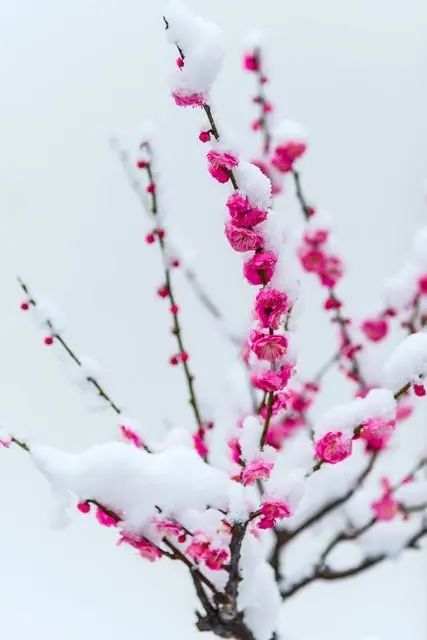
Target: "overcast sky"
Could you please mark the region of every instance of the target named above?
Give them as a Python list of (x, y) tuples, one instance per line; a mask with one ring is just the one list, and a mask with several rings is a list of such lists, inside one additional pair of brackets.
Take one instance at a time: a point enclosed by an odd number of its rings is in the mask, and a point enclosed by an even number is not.
[[(146, 117), (157, 121), (163, 187), (175, 225), (195, 250), (195, 261), (202, 280), (225, 309), (230, 322), (235, 322), (248, 296), (241, 290), (239, 263), (222, 242), (223, 191), (207, 177), (195, 133), (200, 122), (197, 113), (176, 109), (167, 93), (167, 68), (174, 51), (167, 45), (162, 26), (162, 2), (142, 0), (13, 1), (0, 7), (1, 144), (0, 323), (0, 413), (8, 424), (40, 441), (74, 449), (109, 438), (115, 429), (112, 417), (89, 414), (78, 392), (67, 384), (61, 365), (43, 347), (40, 332), (17, 309), (21, 298), (13, 276), (19, 272), (57, 301), (67, 318), (68, 339), (105, 365), (106, 377), (115, 396), (152, 430), (164, 429), (168, 422), (186, 423), (188, 416), (178, 372), (165, 366), (172, 346), (168, 340), (168, 318), (152, 294), (161, 279), (158, 263), (142, 241), (148, 227), (107, 142), (115, 131), (138, 126)], [(349, 267), (343, 291), (358, 315), (379, 307), (383, 281), (403, 262), (414, 232), (427, 218), (422, 186), (427, 176), (427, 6), (424, 0), (245, 0), (191, 0), (187, 4), (225, 28), (227, 62), (213, 94), (220, 118), (241, 137), (243, 147), (252, 153), (256, 144), (247, 127), (254, 114), (249, 99), (253, 81), (240, 71), (241, 44), (248, 30), (258, 26), (265, 34), (272, 97), (280, 116), (302, 121), (310, 133), (310, 151), (302, 169), (309, 194), (332, 213), (340, 247)], [(194, 638), (191, 588), (181, 571), (168, 565), (152, 567), (115, 548), (112, 537), (78, 518), (71, 529), (53, 533), (48, 526), (49, 494), (44, 482), (20, 454), (0, 452), (0, 499), (3, 526), (0, 532), (0, 634), (5, 640), (112, 639), (162, 638), (173, 634), (177, 640)], [(425, 558), (420, 554), (389, 565), (370, 576), (338, 586), (317, 587), (301, 595), (283, 614), (289, 640), (342, 640), (362, 640), (371, 633), (383, 640), (426, 640)], [(226, 382), (225, 371), (232, 355), (204, 313), (197, 308), (185, 314), (194, 301), (183, 284), (179, 293), (201, 392), (212, 403), (220, 402)], [(333, 347), (333, 337), (325, 322), (317, 324), (311, 315), (303, 324), (303, 367), (311, 373)], [(342, 399), (346, 388), (337, 382), (331, 388), (327, 402)], [(314, 289), (308, 289), (307, 310), (317, 308), (320, 300)], [(291, 215), (297, 212), (290, 194), (280, 205)], [(319, 622), (324, 617), (335, 622), (325, 630)]]

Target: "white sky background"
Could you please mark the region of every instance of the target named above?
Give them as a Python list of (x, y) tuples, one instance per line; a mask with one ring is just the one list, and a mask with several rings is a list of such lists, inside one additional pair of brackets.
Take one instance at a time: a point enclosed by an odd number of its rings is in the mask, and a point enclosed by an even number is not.
[[(104, 364), (106, 384), (116, 399), (154, 431), (164, 429), (168, 421), (190, 424), (180, 372), (164, 365), (174, 345), (168, 336), (169, 317), (152, 293), (161, 280), (156, 251), (142, 242), (148, 226), (108, 146), (108, 137), (117, 129), (137, 126), (145, 117), (156, 118), (164, 186), (175, 225), (194, 247), (200, 276), (234, 323), (245, 308), (246, 291), (242, 291), (239, 262), (222, 240), (224, 190), (208, 178), (196, 132), (200, 119), (196, 113), (177, 109), (167, 95), (166, 71), (172, 55), (162, 31), (161, 2), (138, 0), (51, 2), (44, 0), (3, 1), (0, 8), (1, 143), (0, 410), (3, 421), (35, 439), (73, 450), (109, 438), (114, 432), (114, 418), (89, 413), (79, 392), (67, 383), (62, 366), (42, 344), (43, 336), (18, 308), (21, 297), (13, 277), (18, 272), (57, 301), (67, 319), (67, 337), (82, 353), (91, 355)], [(225, 28), (228, 61), (213, 94), (221, 120), (226, 120), (249, 150), (255, 146), (247, 125), (254, 116), (248, 97), (253, 90), (252, 78), (240, 72), (242, 37), (255, 26), (266, 32), (272, 97), (281, 115), (302, 121), (311, 133), (311, 149), (303, 165), (304, 182), (314, 201), (330, 209), (349, 270), (342, 290), (359, 316), (380, 306), (381, 283), (403, 262), (414, 232), (427, 219), (422, 187), (427, 174), (427, 85), (427, 6), (424, 0), (301, 0), (295, 1), (192, 0), (187, 3)], [(122, 549), (117, 551), (110, 534), (77, 515), (73, 527), (57, 532), (48, 527), (49, 493), (45, 483), (20, 453), (0, 453), (0, 636), (6, 640), (93, 639), (194, 638), (192, 588), (181, 570), (165, 562), (152, 566)], [(358, 640), (373, 633), (383, 640), (426, 640), (425, 555), (413, 554), (361, 579), (304, 591), (283, 613), (287, 640), (341, 640)], [(231, 354), (204, 313), (197, 308), (185, 286), (180, 286), (181, 307), (199, 388), (209, 402), (220, 403), (227, 382), (225, 373)], [(332, 349), (333, 335), (324, 318), (320, 322), (312, 315), (321, 303), (315, 287), (308, 284), (307, 318), (302, 323), (303, 368), (311, 373)], [(348, 388), (331, 377), (327, 404), (348, 397)], [(421, 440), (419, 434), (398, 458), (402, 467)], [(281, 205), (291, 215), (298, 214), (291, 194)]]

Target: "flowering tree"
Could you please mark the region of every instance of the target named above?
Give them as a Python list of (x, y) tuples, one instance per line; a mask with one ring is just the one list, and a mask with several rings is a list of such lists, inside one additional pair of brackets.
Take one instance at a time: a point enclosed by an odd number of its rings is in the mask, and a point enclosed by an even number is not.
[[(54, 315), (24, 281), (19, 280), (24, 296), (20, 309), (35, 314), (45, 330), (44, 345), (60, 350), (75, 366), (81, 383), (117, 416), (119, 440), (72, 455), (29, 442), (3, 428), (0, 443), (6, 448), (15, 445), (28, 454), (52, 486), (54, 501), (61, 515), (72, 499), (82, 514), (94, 513), (101, 526), (117, 528), (119, 544), (129, 545), (146, 560), (178, 561), (186, 566), (198, 599), (197, 628), (225, 638), (268, 640), (276, 635), (278, 614), (281, 604), (312, 582), (338, 580), (355, 576), (408, 549), (416, 548), (427, 531), (427, 482), (423, 476), (427, 452), (421, 452), (403, 476), (396, 478), (392, 468), (378, 483), (374, 471), (392, 446), (398, 446), (400, 423), (411, 416), (415, 400), (425, 395), (424, 379), (427, 374), (426, 298), (427, 294), (427, 228), (418, 233), (408, 265), (389, 283), (383, 307), (358, 325), (349, 317), (337, 287), (343, 275), (343, 260), (337, 255), (327, 217), (306, 198), (298, 166), (307, 149), (307, 139), (300, 125), (286, 121), (274, 128), (261, 47), (257, 42), (244, 54), (244, 67), (256, 80), (254, 131), (260, 136), (260, 157), (248, 163), (221, 126), (210, 101), (210, 90), (221, 66), (223, 51), (220, 30), (172, 2), (165, 13), (164, 26), (173, 48), (172, 96), (178, 106), (199, 108), (204, 121), (197, 134), (205, 153), (209, 175), (228, 190), (225, 196), (225, 236), (232, 250), (243, 255), (243, 278), (254, 291), (251, 327), (244, 338), (225, 332), (235, 348), (249, 392), (239, 400), (244, 409), (228, 423), (226, 432), (203, 410), (183, 332), (174, 286), (175, 271), (182, 270), (197, 298), (220, 323), (223, 316), (186, 263), (168, 226), (161, 196), (153, 138), (148, 128), (130, 152), (114, 140), (117, 154), (152, 222), (145, 241), (161, 252), (164, 277), (156, 293), (168, 304), (175, 346), (169, 364), (183, 370), (194, 427), (190, 430), (173, 429), (163, 440), (150, 440), (136, 421), (125, 416), (121, 406), (103, 386), (95, 369), (71, 347)], [(302, 380), (298, 373), (295, 320), (299, 290), (306, 273), (314, 275), (325, 294), (324, 310), (337, 329), (336, 351), (311, 380)], [(354, 386), (354, 398), (313, 419), (312, 415), (326, 372), (335, 365)], [(293, 182), (302, 214), (301, 221), (290, 221), (272, 209), (273, 198), (284, 189), (286, 182)], [(356, 562), (340, 567), (333, 554), (348, 541), (358, 546)], [(397, 346), (389, 345), (386, 365), (379, 364), (375, 343), (393, 341), (397, 331), (404, 332)], [(306, 544), (305, 558), (291, 561), (296, 544)]]

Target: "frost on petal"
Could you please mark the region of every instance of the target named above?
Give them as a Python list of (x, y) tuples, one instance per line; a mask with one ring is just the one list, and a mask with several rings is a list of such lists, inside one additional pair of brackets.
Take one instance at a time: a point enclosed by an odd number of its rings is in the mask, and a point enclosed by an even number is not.
[(385, 366), (385, 379), (387, 386), (396, 391), (409, 382), (416, 382), (421, 376), (427, 376), (427, 333), (415, 333), (405, 338), (392, 353)]

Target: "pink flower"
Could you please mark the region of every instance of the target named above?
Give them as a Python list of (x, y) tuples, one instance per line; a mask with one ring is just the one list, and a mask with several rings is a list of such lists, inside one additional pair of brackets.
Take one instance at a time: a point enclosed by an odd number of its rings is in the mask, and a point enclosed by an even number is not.
[(222, 152), (215, 150), (211, 150), (207, 155), (209, 173), (217, 180), (222, 183), (226, 183), (230, 178), (230, 170), (238, 166), (238, 159), (234, 154), (226, 152)]
[(177, 106), (184, 107), (201, 107), (205, 104), (206, 100), (205, 96), (201, 93), (189, 93), (181, 90), (177, 90), (171, 93), (174, 99)]
[(335, 464), (345, 459), (351, 455), (352, 449), (352, 440), (339, 431), (327, 433), (315, 443), (315, 453), (318, 458), (323, 461), (331, 464)]
[(259, 61), (257, 56), (253, 54), (248, 53), (244, 55), (243, 62), (243, 68), (248, 71), (252, 72), (256, 72), (259, 71)]
[(413, 389), (416, 396), (421, 397), (426, 395), (426, 390), (424, 385), (422, 384), (418, 384), (414, 383), (413, 385)]
[(142, 557), (152, 562), (156, 560), (161, 558), (163, 554), (160, 549), (150, 542), (144, 538), (138, 538), (137, 536), (122, 534), (117, 544), (127, 544), (136, 549)]
[(133, 430), (129, 427), (125, 425), (119, 425), (119, 427), (124, 438), (129, 441), (135, 446), (139, 448), (140, 448), (144, 447), (143, 442), (139, 435)]
[(268, 479), (273, 468), (274, 464), (273, 462), (268, 462), (264, 460), (256, 458), (247, 464), (243, 470), (241, 475), (242, 483), (245, 485), (252, 484), (258, 480), (263, 479)]
[(342, 306), (342, 302), (335, 297), (337, 296), (331, 295), (326, 299), (326, 300), (324, 304), (324, 309), (328, 311), (331, 310), (336, 310), (341, 308)]
[(388, 331), (388, 324), (386, 320), (382, 318), (374, 319), (367, 319), (362, 323), (361, 328), (364, 333), (368, 339), (374, 342), (379, 342), (387, 335)]
[(252, 342), (251, 347), (256, 356), (260, 359), (272, 362), (284, 356), (287, 349), (288, 341), (286, 337), (282, 335), (266, 335), (259, 332), (254, 332), (255, 336), (252, 337)]
[(4, 439), (0, 439), (0, 446), (4, 447), (5, 448), (9, 448), (11, 444), (11, 438), (2, 438)]
[(225, 227), (225, 234), (230, 244), (235, 251), (240, 252), (244, 252), (261, 248), (263, 244), (263, 239), (260, 234), (250, 229), (236, 226), (231, 223), (227, 223)]
[(266, 392), (274, 392), (279, 391), (285, 387), (292, 373), (292, 366), (288, 364), (284, 364), (278, 371), (269, 370), (252, 376), (251, 381), (254, 387), (262, 390)]
[(158, 532), (163, 535), (169, 535), (177, 537), (181, 535), (184, 531), (183, 527), (178, 523), (173, 520), (167, 519), (160, 519), (154, 518), (153, 522)]
[(304, 235), (304, 240), (308, 243), (314, 245), (324, 244), (327, 240), (330, 232), (326, 229), (318, 229), (316, 230), (307, 230)]
[(393, 491), (389, 481), (387, 478), (383, 478), (381, 482), (384, 490), (382, 497), (377, 501), (372, 503), (371, 507), (375, 515), (377, 520), (384, 521), (391, 521), (400, 511), (399, 505), (393, 496)]
[(80, 502), (77, 504), (77, 508), (81, 513), (86, 514), (90, 512), (91, 508), (91, 506), (89, 502), (85, 501), (81, 502)]
[(315, 249), (309, 248), (300, 253), (300, 257), (301, 263), (305, 271), (320, 274), (324, 271), (327, 259), (325, 255), (322, 251)]
[(371, 418), (364, 424), (359, 436), (366, 442), (366, 449), (369, 451), (379, 451), (385, 448), (395, 428), (395, 421), (391, 420), (387, 421), (380, 418)]
[(277, 262), (277, 256), (271, 251), (261, 251), (263, 252), (256, 253), (248, 260), (244, 264), (243, 271), (246, 278), (249, 283), (254, 285), (267, 284), (273, 276)]
[(262, 505), (260, 509), (262, 516), (258, 523), (258, 527), (261, 529), (268, 529), (272, 528), (276, 525), (277, 521), (290, 516), (291, 512), (287, 504), (278, 500), (267, 500)]
[(305, 395), (294, 390), (290, 390), (289, 393), (290, 407), (291, 405), (292, 410), (298, 413), (304, 413), (309, 408), (312, 403), (311, 399)]
[(228, 559), (229, 553), (226, 549), (216, 548), (208, 548), (204, 556), (204, 560), (207, 567), (212, 570), (216, 571), (221, 570)]
[(283, 314), (289, 310), (289, 302), (286, 294), (276, 289), (270, 288), (265, 288), (257, 295), (255, 303), (255, 313), (263, 328), (277, 329)]
[(408, 418), (412, 415), (413, 411), (413, 409), (412, 405), (408, 403), (400, 402), (397, 407), (396, 412), (396, 421), (398, 421), (399, 422)]
[(291, 171), (293, 167), (294, 162), (305, 153), (307, 147), (306, 143), (299, 141), (289, 141), (275, 148), (271, 162), (273, 166), (281, 172), (284, 173)]
[(250, 228), (264, 221), (267, 216), (267, 211), (262, 209), (251, 207), (247, 196), (236, 190), (228, 199), (226, 204), (229, 210), (230, 216), (234, 225), (238, 227), (243, 227)]
[(427, 274), (422, 276), (418, 279), (418, 288), (420, 293), (424, 295), (426, 295), (427, 293)]
[(110, 514), (102, 508), (98, 507), (96, 511), (96, 518), (100, 524), (107, 527), (116, 526), (117, 524), (117, 518)]
[(204, 439), (205, 432), (204, 429), (200, 429), (197, 433), (193, 435), (193, 441), (194, 447), (201, 458), (206, 458), (208, 454), (208, 449)]
[(186, 550), (187, 555), (197, 563), (201, 562), (205, 557), (210, 545), (210, 542), (208, 538), (204, 533), (200, 532), (196, 532), (193, 537), (190, 544)]
[(199, 135), (199, 139), (202, 143), (206, 143), (210, 141), (211, 137), (211, 135), (210, 131), (201, 131)]
[(378, 500), (372, 503), (371, 507), (374, 513), (377, 520), (382, 521), (389, 521), (393, 519), (399, 512), (399, 506), (395, 499), (391, 495), (385, 494)]
[(230, 450), (231, 455), (231, 459), (236, 463), (239, 464), (241, 463), (241, 447), (239, 442), (237, 438), (233, 438), (228, 441), (228, 446)]
[(334, 287), (343, 274), (343, 269), (341, 261), (339, 258), (332, 256), (328, 256), (322, 270), (320, 274), (321, 282), (325, 287), (332, 288)]

